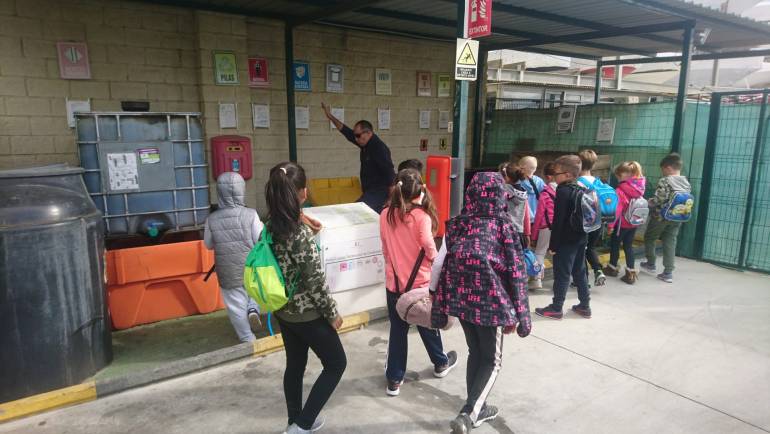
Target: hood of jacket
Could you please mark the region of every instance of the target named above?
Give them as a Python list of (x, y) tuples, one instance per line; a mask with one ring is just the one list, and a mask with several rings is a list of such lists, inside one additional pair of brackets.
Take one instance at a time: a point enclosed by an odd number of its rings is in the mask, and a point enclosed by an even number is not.
[(516, 185), (512, 185), (505, 183), (503, 187), (506, 195), (506, 200), (516, 205), (524, 204), (528, 199), (528, 193), (523, 187)]
[(642, 197), (645, 191), (645, 187), (646, 181), (644, 177), (634, 177), (620, 183), (618, 187), (627, 197), (632, 198), (637, 198)]
[[(479, 172), (474, 176), (466, 190), (465, 195), (465, 204), (461, 214), (465, 216), (507, 218), (508, 207), (507, 201), (511, 195), (506, 188), (506, 184), (501, 174), (494, 172)], [(523, 196), (526, 198), (526, 191)]]
[(217, 184), (218, 202), (219, 208), (232, 208), (240, 206), (245, 206), (245, 202), (244, 198), (245, 194), (245, 182), (240, 174), (233, 172), (224, 172), (217, 179)]
[(665, 176), (666, 182), (671, 186), (673, 190), (678, 191), (691, 191), (691, 185), (685, 176), (677, 175)]

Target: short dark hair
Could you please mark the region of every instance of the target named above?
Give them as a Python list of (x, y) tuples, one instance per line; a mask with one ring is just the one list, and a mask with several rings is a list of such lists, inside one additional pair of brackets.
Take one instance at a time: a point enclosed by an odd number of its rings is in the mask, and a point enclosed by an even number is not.
[(360, 120), (354, 125), (365, 131), (373, 131), (373, 127), (371, 123), (369, 121), (365, 120)]
[(398, 173), (405, 169), (413, 169), (421, 173), (422, 173), (424, 167), (422, 161), (415, 159), (408, 159), (401, 162), (398, 166)]
[(572, 174), (575, 179), (579, 176), (582, 167), (580, 158), (576, 155), (565, 155), (556, 159), (554, 162), (559, 168), (560, 171)]
[(587, 171), (591, 170), (598, 159), (596, 152), (590, 149), (586, 149), (579, 152), (578, 155), (581, 161), (583, 171)]
[(677, 153), (670, 153), (663, 158), (660, 162), (660, 167), (670, 167), (676, 170), (681, 170), (683, 165), (681, 156)]
[(550, 176), (554, 177), (557, 172), (557, 168), (555, 162), (551, 161), (546, 163), (543, 167), (543, 174), (546, 176)]

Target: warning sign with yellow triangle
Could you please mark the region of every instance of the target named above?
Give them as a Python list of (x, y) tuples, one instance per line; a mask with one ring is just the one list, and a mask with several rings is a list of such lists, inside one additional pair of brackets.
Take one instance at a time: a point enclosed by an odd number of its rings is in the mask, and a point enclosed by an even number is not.
[(466, 42), (457, 60), (457, 64), (460, 65), (475, 66), (476, 62), (475, 57), (468, 42)]
[(475, 40), (457, 38), (456, 51), (455, 78), (457, 80), (464, 80), (475, 81), (477, 78), (477, 65), (479, 42)]

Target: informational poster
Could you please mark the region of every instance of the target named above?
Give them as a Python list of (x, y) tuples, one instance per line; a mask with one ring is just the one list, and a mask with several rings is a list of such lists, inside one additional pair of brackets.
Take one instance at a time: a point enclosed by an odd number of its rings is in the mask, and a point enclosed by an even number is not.
[(429, 129), (430, 127), (431, 110), (420, 110), (419, 113), (419, 128), (422, 129)]
[(440, 110), (439, 113), (438, 128), (441, 129), (448, 129), (450, 116), (450, 111), (446, 110)]
[(344, 74), (344, 69), (342, 65), (336, 64), (326, 64), (326, 92), (341, 93), (343, 92)]
[(378, 108), (378, 130), (390, 130), (391, 118), (391, 113), (389, 108)]
[(466, 6), (467, 8), (466, 14), (467, 20), (467, 38), (473, 38), (482, 37), (491, 35), (492, 9), (493, 0), (467, 0)]
[(309, 129), (310, 125), (310, 115), (309, 106), (295, 106), (295, 124), (297, 129)]
[(57, 48), (60, 78), (65, 79), (90, 79), (91, 75), (89, 58), (87, 44), (83, 42), (59, 42), (56, 44)]
[(270, 106), (266, 104), (252, 104), (253, 128), (270, 128)]
[(477, 63), (479, 42), (474, 40), (457, 38), (456, 49), (455, 80), (475, 81), (477, 78)]
[(612, 144), (614, 140), (614, 135), (616, 122), (615, 118), (606, 119), (601, 117), (598, 121), (598, 124), (596, 140), (598, 142), (608, 142)]
[(559, 133), (573, 132), (576, 115), (576, 106), (564, 106), (559, 108), (557, 118), (556, 132)]
[(438, 75), (437, 84), (438, 82), (437, 89), (437, 97), (451, 97), (451, 76), (447, 74), (442, 74)]
[(268, 59), (263, 57), (252, 57), (248, 59), (249, 83), (249, 87), (264, 87), (269, 86)]
[(78, 112), (91, 112), (90, 100), (66, 100), (66, 106), (68, 126), (73, 129), (76, 125), (76, 120), (74, 114)]
[(213, 59), (215, 80), (215, 84), (220, 85), (237, 85), (239, 82), (238, 78), (236, 57), (235, 53), (227, 51), (213, 51)]
[[(344, 108), (340, 107), (336, 108), (332, 106), (331, 110), (331, 114), (344, 124), (345, 120), (343, 119), (345, 118), (344, 113), (345, 113)], [(336, 126), (330, 120), (330, 129), (335, 130)]]
[(237, 128), (237, 110), (236, 103), (219, 103), (219, 119), (220, 129), (233, 128)]
[(110, 189), (112, 191), (134, 190), (139, 189), (138, 178), (138, 171), (136, 154), (132, 153), (109, 153), (107, 156), (108, 174)]
[(417, 97), (430, 97), (432, 94), (432, 76), (431, 72), (427, 71), (417, 71)]
[(376, 95), (392, 95), (392, 73), (390, 69), (376, 68), (375, 73), (376, 77), (375, 90)]
[(293, 76), (295, 91), (311, 91), (311, 87), (310, 68), (308, 62), (296, 61), (293, 65)]
[(136, 151), (139, 157), (141, 164), (155, 164), (160, 163), (160, 152), (159, 148), (155, 147), (151, 147), (147, 148), (141, 148)]

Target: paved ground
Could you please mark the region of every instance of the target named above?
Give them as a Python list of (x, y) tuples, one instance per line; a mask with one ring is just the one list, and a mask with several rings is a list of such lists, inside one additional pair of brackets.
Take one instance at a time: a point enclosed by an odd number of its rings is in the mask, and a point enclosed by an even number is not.
[[(531, 338), (509, 337), (505, 342), (503, 370), (489, 401), (502, 408), (500, 419), (475, 431), (479, 433), (770, 433), (770, 278), (765, 275), (737, 272), (681, 259), (676, 284), (666, 285), (645, 274), (634, 288), (615, 280), (594, 292), (594, 318), (588, 321), (570, 314), (561, 322), (537, 318)], [(0, 433), (204, 433), (281, 433), (285, 415), (281, 385), (284, 353), (243, 361), (77, 406), (1, 425)], [(465, 343), (460, 328), (445, 333), (446, 347), (460, 351), (462, 361), (458, 370), (441, 380), (433, 378), (417, 334), (410, 335), (409, 380), (398, 398), (385, 397), (383, 375), (388, 324), (381, 322), (343, 337), (350, 364), (339, 389), (326, 409), (328, 433), (403, 433), (448, 432), (448, 423), (463, 403)], [(543, 290), (531, 297), (532, 308), (548, 303), (549, 295)], [(314, 377), (319, 371), (319, 363), (313, 358), (306, 378)]]

